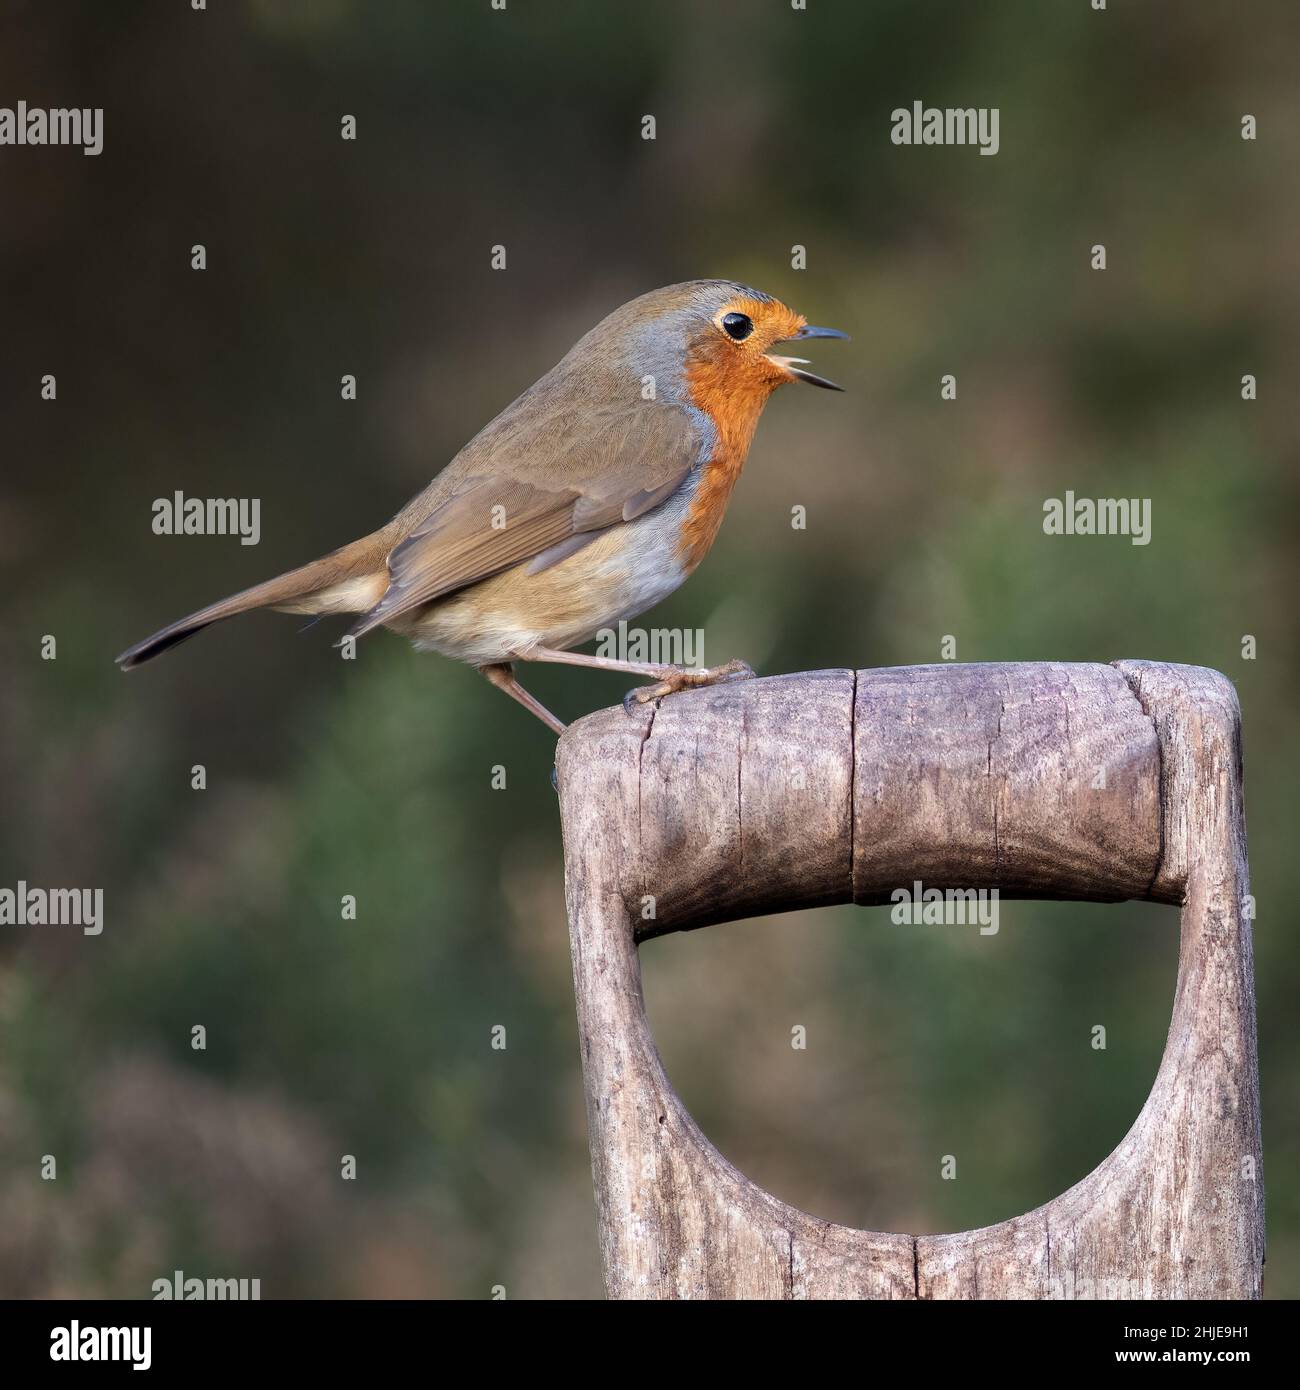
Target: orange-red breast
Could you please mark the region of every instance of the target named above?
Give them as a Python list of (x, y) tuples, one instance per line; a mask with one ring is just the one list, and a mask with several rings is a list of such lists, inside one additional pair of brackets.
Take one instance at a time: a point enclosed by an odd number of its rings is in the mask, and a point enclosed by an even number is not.
[(305, 566), (184, 617), (127, 650), (117, 660), (129, 670), (220, 619), (263, 606), (299, 614), (361, 613), (351, 632), (357, 637), (382, 624), (415, 643), (472, 664), (558, 732), (565, 726), (517, 683), (512, 662), (555, 661), (630, 672), (657, 681), (633, 697), (650, 700), (684, 687), (752, 674), (741, 661), (704, 671), (627, 662), (571, 651), (599, 631), (640, 614), (675, 590), (702, 561), (717, 533), (765, 404), (775, 388), (795, 380), (840, 390), (771, 348), (782, 343), (847, 336), (835, 330), (809, 326), (803, 317), (765, 293), (731, 282), (704, 279), (658, 289), (632, 300), (601, 321), (552, 369), (480, 431), (426, 488), (381, 529)]

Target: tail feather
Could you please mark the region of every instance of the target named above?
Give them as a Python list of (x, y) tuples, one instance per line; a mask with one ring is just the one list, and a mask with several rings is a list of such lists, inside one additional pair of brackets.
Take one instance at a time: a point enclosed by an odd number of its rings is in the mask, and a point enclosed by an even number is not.
[(123, 670), (131, 670), (215, 623), (244, 612), (262, 608), (274, 608), (301, 613), (365, 612), (378, 600), (387, 584), (386, 558), (389, 546), (383, 531), (365, 537), (315, 561), (205, 607), (166, 626), (120, 654), (116, 660)]

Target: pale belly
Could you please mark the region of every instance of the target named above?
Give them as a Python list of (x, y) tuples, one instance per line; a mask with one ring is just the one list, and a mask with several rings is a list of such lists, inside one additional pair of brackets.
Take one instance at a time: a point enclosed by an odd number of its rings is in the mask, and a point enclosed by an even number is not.
[(689, 573), (678, 555), (681, 519), (690, 499), (680, 494), (646, 516), (617, 527), (553, 566), (532, 575), (524, 563), (395, 620), (390, 626), (417, 645), (475, 665), (507, 661), (538, 646), (564, 650), (592, 639), (600, 630), (643, 613), (677, 589)]

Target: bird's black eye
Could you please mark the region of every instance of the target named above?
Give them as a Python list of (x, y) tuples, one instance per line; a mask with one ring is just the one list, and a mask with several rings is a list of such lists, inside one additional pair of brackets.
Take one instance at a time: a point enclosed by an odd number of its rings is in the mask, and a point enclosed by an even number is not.
[(746, 338), (752, 333), (754, 326), (752, 320), (742, 313), (733, 312), (725, 315), (721, 321), (722, 326), (725, 331), (733, 340), (740, 341)]

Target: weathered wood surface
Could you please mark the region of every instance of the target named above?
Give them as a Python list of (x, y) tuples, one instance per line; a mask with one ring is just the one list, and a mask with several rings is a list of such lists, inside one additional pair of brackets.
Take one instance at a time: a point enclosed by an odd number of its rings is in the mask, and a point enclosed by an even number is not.
[[(611, 1297), (908, 1298), (1259, 1297), (1264, 1250), (1253, 981), (1237, 700), (1226, 678), (1201, 668), (1128, 661), (1113, 664), (1000, 664), (803, 673), (680, 694), (631, 715), (606, 709), (573, 725), (557, 750), (573, 960), (601, 1247)], [(636, 943), (649, 936), (772, 911), (853, 901), (875, 903), (919, 878), (927, 887), (998, 888), (1003, 895), (1111, 900), (1145, 898), (1182, 905), (1179, 973), (1169, 1039), (1153, 1088), (1127, 1137), (1089, 1176), (1038, 1210), (982, 1230), (927, 1237), (858, 1231), (811, 1217), (765, 1192), (730, 1165), (701, 1133), (668, 1083), (644, 1013)]]

